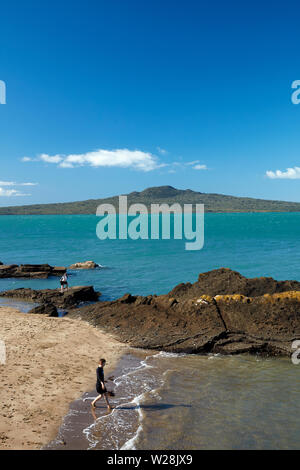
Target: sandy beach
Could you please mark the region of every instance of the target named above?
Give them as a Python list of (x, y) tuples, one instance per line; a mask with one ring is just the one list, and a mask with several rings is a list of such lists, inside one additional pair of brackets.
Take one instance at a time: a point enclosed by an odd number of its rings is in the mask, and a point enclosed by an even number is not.
[(63, 417), (67, 413), (70, 403), (83, 393), (94, 388), (95, 384), (95, 371), (98, 359), (104, 356), (107, 360), (106, 377), (115, 366), (118, 360), (128, 348), (89, 324), (79, 320), (73, 320), (66, 318), (52, 318), (41, 315), (25, 314), (9, 307), (0, 307), (0, 340), (4, 341), (6, 346), (6, 365), (0, 365), (1, 382), (0, 397), (1, 402), (0, 421), (0, 449), (38, 449), (56, 436)]

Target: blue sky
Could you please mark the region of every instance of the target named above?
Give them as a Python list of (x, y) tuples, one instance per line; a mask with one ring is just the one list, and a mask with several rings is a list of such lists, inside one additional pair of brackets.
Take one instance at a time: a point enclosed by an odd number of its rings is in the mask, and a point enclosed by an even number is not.
[(65, 2), (27, 0), (6, 2), (1, 4), (0, 54), (0, 79), (6, 83), (6, 105), (0, 104), (0, 205), (11, 205), (80, 200), (142, 190), (150, 186), (167, 185), (199, 191), (274, 199), (300, 201), (300, 160), (299, 156), (300, 105), (291, 104), (292, 82), (300, 78), (299, 61), (299, 5), (295, 2), (225, 2), (177, 1), (93, 0)]

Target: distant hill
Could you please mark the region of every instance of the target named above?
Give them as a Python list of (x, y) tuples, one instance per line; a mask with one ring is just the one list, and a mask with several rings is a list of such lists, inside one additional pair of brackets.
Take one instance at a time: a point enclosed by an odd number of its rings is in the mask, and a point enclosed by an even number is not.
[[(170, 205), (174, 203), (185, 204), (190, 204), (203, 203), (205, 206), (205, 212), (220, 212), (224, 213), (233, 212), (300, 212), (300, 203), (258, 199), (232, 196), (210, 193), (203, 193), (190, 190), (180, 190), (170, 186), (161, 186), (148, 188), (140, 192), (134, 192), (127, 194), (128, 198), (128, 205), (135, 203), (142, 203), (146, 205), (149, 211), (151, 203), (166, 203)], [(111, 203), (118, 209), (118, 196), (101, 199), (94, 199), (83, 201), (67, 203), (45, 204), (41, 204), (20, 206), (0, 207), (0, 215), (45, 215), (68, 214), (95, 214), (97, 206), (103, 203)]]

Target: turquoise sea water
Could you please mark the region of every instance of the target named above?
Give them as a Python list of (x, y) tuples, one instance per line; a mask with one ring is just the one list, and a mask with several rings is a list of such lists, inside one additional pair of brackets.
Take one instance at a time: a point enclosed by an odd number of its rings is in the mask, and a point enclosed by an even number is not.
[[(197, 251), (185, 251), (185, 240), (99, 240), (96, 235), (96, 227), (99, 220), (96, 216), (0, 216), (0, 261), (7, 263), (48, 263), (54, 265), (69, 265), (78, 261), (93, 260), (107, 267), (96, 271), (82, 271), (74, 273), (70, 280), (72, 285), (92, 284), (103, 293), (103, 299), (117, 298), (126, 292), (140, 294), (165, 293), (181, 282), (195, 282), (199, 273), (220, 267), (228, 267), (239, 271), (246, 276), (271, 276), (277, 279), (300, 279), (300, 266), (298, 260), (300, 249), (300, 213), (265, 213), (260, 214), (205, 214), (205, 238), (204, 249)], [(0, 290), (24, 286), (36, 288), (54, 288), (59, 282), (56, 278), (44, 280), (0, 280)]]
[[(298, 449), (300, 441), (300, 366), (293, 365), (289, 358), (262, 358), (246, 356), (224, 357), (220, 356), (170, 355), (159, 352), (140, 359), (124, 358), (114, 384), (116, 395), (114, 412), (107, 416), (103, 407), (96, 410), (96, 422), (90, 412), (90, 407), (81, 399), (79, 409), (71, 412), (71, 425), (64, 428), (61, 434), (67, 436), (67, 448), (184, 449)], [(300, 280), (300, 268), (298, 259), (300, 251), (300, 213), (270, 213), (266, 214), (206, 214), (205, 219), (205, 245), (201, 251), (188, 251), (184, 249), (185, 240), (114, 240), (100, 241), (96, 236), (97, 216), (26, 216), (0, 217), (0, 261), (7, 263), (44, 263), (67, 266), (77, 261), (93, 260), (106, 267), (95, 271), (75, 271), (70, 278), (70, 285), (92, 285), (103, 294), (102, 300), (116, 298), (127, 292), (138, 294), (165, 293), (181, 282), (195, 282), (199, 273), (223, 266), (236, 270), (249, 277), (271, 276), (279, 280), (290, 279)], [(58, 286), (58, 278), (44, 280), (0, 279), (0, 290), (19, 287), (53, 288)]]

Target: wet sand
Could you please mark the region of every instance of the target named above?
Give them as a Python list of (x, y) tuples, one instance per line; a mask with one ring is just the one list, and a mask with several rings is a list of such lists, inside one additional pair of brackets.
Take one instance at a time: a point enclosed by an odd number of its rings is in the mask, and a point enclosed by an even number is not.
[(56, 437), (63, 418), (68, 411), (70, 403), (87, 391), (95, 388), (95, 371), (98, 359), (103, 356), (107, 359), (106, 376), (113, 370), (119, 358), (127, 351), (128, 347), (83, 321), (65, 318), (51, 318), (40, 315), (22, 313), (15, 309), (0, 306), (0, 340), (4, 341), (6, 346), (6, 364), (0, 364), (1, 383), (0, 394), (1, 409), (0, 414), (0, 449), (39, 449)]
[(113, 400), (114, 410), (108, 414), (103, 402), (98, 404), (93, 416), (89, 404), (94, 392), (84, 394), (82, 398), (71, 404), (70, 411), (61, 428), (57, 440), (46, 447), (51, 449), (140, 450), (225, 450), (242, 449), (295, 450), (299, 449), (300, 435), (300, 388), (299, 365), (294, 365), (289, 358), (267, 358), (245, 355), (230, 356), (212, 355), (182, 355), (159, 352), (132, 351), (120, 359), (114, 373), (115, 377), (112, 386), (116, 394)]
[(140, 426), (140, 416), (139, 395), (148, 387), (149, 377), (140, 373), (147, 368), (145, 360), (155, 353), (148, 351), (132, 349), (119, 359), (110, 379), (107, 375), (107, 390), (115, 390), (116, 396), (109, 399), (113, 409), (108, 411), (103, 399), (98, 402), (94, 410), (91, 406), (91, 402), (95, 397), (95, 389), (87, 392), (70, 404), (69, 410), (63, 421), (56, 438), (43, 448), (47, 450), (114, 450), (126, 448), (126, 444), (134, 441)]

